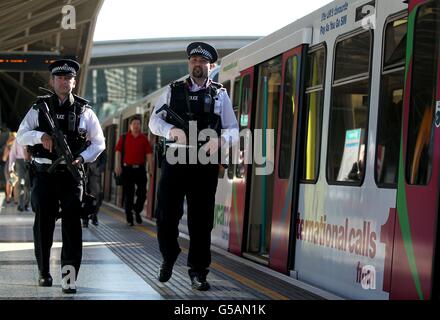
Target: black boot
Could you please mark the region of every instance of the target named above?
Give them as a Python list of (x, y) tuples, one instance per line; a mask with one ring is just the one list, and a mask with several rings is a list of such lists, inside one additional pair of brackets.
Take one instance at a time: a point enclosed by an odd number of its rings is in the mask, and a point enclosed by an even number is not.
[(42, 287), (51, 287), (52, 285), (53, 280), (50, 274), (51, 273), (40, 273), (38, 281), (38, 285)]
[(210, 289), (210, 284), (207, 282), (206, 277), (207, 276), (203, 276), (195, 274), (196, 275), (190, 275), (191, 283), (192, 288), (196, 290), (202, 291), (206, 291)]
[(158, 280), (161, 282), (167, 282), (171, 277), (172, 276), (173, 264), (168, 264), (170, 263), (163, 262), (159, 268), (158, 275)]

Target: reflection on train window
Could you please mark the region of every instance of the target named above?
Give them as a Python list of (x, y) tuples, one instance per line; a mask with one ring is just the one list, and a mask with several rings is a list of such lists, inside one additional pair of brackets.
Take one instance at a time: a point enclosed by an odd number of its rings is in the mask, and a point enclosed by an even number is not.
[(295, 110), (296, 109), (297, 91), (298, 57), (294, 55), (293, 57), (289, 57), (285, 64), (284, 94), (283, 103), (283, 111), (281, 119), (280, 153), (279, 158), (279, 170), (278, 174), (280, 179), (288, 179), (289, 177), (291, 168), (293, 127)]
[(395, 188), (397, 183), (402, 119), (404, 76), (404, 71), (407, 21), (406, 17), (387, 23), (386, 28), (384, 46), (384, 53), (381, 84), (381, 92), (378, 115), (378, 121), (376, 151), (375, 176), (376, 182), (378, 186)]
[(228, 80), (223, 83), (223, 88), (225, 88), (229, 96), (230, 94), (231, 83), (230, 80)]
[(336, 57), (335, 76), (334, 81), (337, 82), (350, 78), (357, 77), (362, 74), (365, 75), (369, 73), (370, 59), (371, 36), (370, 32), (367, 31), (357, 35), (341, 41), (337, 44)]
[(319, 163), (321, 144), (322, 122), (322, 117), (324, 90), (323, 84), (324, 78), (326, 55), (326, 49), (323, 47), (310, 53), (307, 58), (307, 71), (305, 104), (306, 108), (304, 131), (304, 142), (302, 148), (303, 162), (301, 166), (302, 170), (301, 175), (301, 180), (306, 181), (317, 181), (319, 170)]
[[(366, 149), (365, 145), (367, 136), (369, 105), (369, 62), (371, 42), (371, 33), (367, 31), (339, 42), (336, 47), (335, 80), (333, 85), (332, 102), (330, 113), (329, 136), (327, 166), (327, 178), (329, 183), (346, 182), (359, 185), (363, 179), (365, 170), (365, 155)], [(350, 78), (345, 81), (335, 81), (343, 78)]]
[[(240, 107), (239, 114), (240, 118), (239, 121), (239, 125), (240, 131), (248, 127), (248, 114), (249, 106), (252, 102), (252, 97), (251, 86), (250, 75), (246, 75), (241, 79), (240, 102)], [(240, 143), (239, 150), (238, 159), (237, 163), (239, 164), (235, 166), (236, 178), (243, 178), (245, 169), (244, 160), (245, 138), (242, 136), (240, 136)]]
[(274, 150), (277, 143), (278, 120), (280, 103), (281, 83), (282, 70), (281, 57), (279, 56), (258, 66), (258, 86), (257, 97), (254, 120), (255, 118), (254, 134), (259, 128), (262, 135), (262, 139), (257, 139), (255, 134), (253, 143), (254, 159), (254, 164), (252, 167), (252, 181), (250, 189), (249, 222), (247, 249), (249, 253), (255, 253), (268, 259), (271, 231), (273, 200), (274, 202), (274, 191), (275, 173), (273, 169), (275, 164), (274, 159), (275, 154)]
[[(234, 80), (234, 85), (231, 99), (233, 107), (234, 112), (237, 119), (238, 120), (239, 107), (240, 99), (240, 79), (238, 78)], [(227, 171), (228, 180), (229, 179), (233, 179), (235, 170), (236, 170), (235, 165), (236, 162), (232, 161), (233, 154), (233, 150), (231, 147), (229, 150), (229, 165)]]
[[(264, 159), (273, 165), (274, 163), (274, 152), (266, 152), (269, 150), (274, 150), (277, 143), (278, 120), (280, 99), (281, 83), (281, 58), (278, 57), (260, 65), (258, 79), (258, 90), (256, 114), (255, 129), (263, 129), (262, 144), (258, 143), (254, 143), (254, 147), (256, 154), (263, 155)], [(267, 138), (266, 133), (272, 129), (274, 133), (274, 137), (273, 141)]]
[(390, 22), (387, 24), (385, 33), (384, 52), (384, 63), (383, 69), (387, 70), (396, 66), (400, 66), (404, 63), (405, 59), (406, 50), (407, 28), (407, 17)]
[(406, 178), (409, 184), (422, 185), (427, 185), (431, 179), (434, 141), (433, 121), (434, 117), (436, 96), (440, 30), (440, 15), (438, 2), (434, 1), (428, 3), (420, 8), (417, 13), (415, 29), (415, 36), (413, 54), (413, 70), (410, 101), (408, 134)]

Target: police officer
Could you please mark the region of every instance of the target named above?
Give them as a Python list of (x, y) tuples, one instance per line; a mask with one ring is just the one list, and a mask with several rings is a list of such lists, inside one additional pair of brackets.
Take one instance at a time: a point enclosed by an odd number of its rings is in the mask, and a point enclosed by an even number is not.
[(51, 136), (51, 128), (41, 112), (34, 108), (35, 104), (46, 103), (57, 126), (62, 131), (75, 158), (73, 165), (94, 161), (105, 148), (105, 143), (103, 134), (99, 121), (86, 100), (72, 94), (76, 84), (75, 77), (80, 67), (77, 62), (69, 59), (61, 59), (50, 64), (49, 69), (51, 73), (50, 83), (56, 93), (39, 97), (26, 115), (20, 125), (17, 136), (18, 143), (23, 146), (28, 145), (32, 158), (32, 176), (31, 203), (35, 216), (33, 229), (35, 253), (39, 271), (38, 285), (49, 287), (53, 284), (49, 268), (50, 252), (53, 241), (53, 234), (57, 217), (62, 216), (62, 238), (63, 242), (61, 256), (62, 278), (61, 288), (64, 293), (76, 293), (76, 282), (82, 257), (82, 235), (80, 211), (84, 188), (83, 183), (75, 181), (72, 174), (68, 171), (65, 163), (60, 163), (52, 173), (47, 172), (48, 168), (58, 157), (54, 149), (54, 141)]
[[(201, 291), (209, 290), (210, 286), (206, 279), (211, 261), (210, 244), (213, 225), (214, 209), (219, 167), (218, 163), (203, 164), (199, 161), (171, 164), (168, 157), (163, 161), (158, 193), (157, 222), (158, 241), (163, 260), (158, 272), (158, 281), (163, 282), (168, 281), (172, 275), (173, 266), (181, 250), (178, 243), (178, 225), (183, 213), (184, 196), (187, 201), (188, 228), (190, 237), (190, 244), (187, 263), (192, 288)], [(218, 56), (216, 49), (207, 43), (195, 42), (188, 45), (187, 49), (189, 76), (185, 81), (173, 82), (158, 100), (150, 120), (149, 127), (154, 134), (176, 142), (174, 144), (185, 149), (187, 161), (189, 149), (194, 146), (186, 144), (187, 137), (181, 124), (164, 111), (156, 113), (164, 104), (168, 104), (181, 118), (190, 121), (196, 121), (198, 131), (209, 128), (216, 131), (218, 137), (212, 137), (202, 147), (204, 152), (209, 155), (215, 154), (227, 142), (234, 145), (238, 139), (238, 124), (228, 95), (222, 85), (211, 80), (208, 76)]]

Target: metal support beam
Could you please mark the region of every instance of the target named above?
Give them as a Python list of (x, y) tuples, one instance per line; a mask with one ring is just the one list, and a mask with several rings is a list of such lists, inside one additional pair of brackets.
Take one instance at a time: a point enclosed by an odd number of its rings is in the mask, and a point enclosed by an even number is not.
[(25, 85), (21, 85), (20, 82), (15, 79), (6, 73), (2, 72), (0, 73), (0, 77), (1, 77), (19, 89), (23, 91), (29, 95), (33, 97), (35, 97), (39, 94), (37, 94), (24, 86)]

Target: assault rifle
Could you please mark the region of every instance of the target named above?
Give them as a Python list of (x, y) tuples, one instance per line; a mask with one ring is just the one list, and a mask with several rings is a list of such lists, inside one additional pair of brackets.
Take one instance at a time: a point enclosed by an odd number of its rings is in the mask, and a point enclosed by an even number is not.
[(66, 140), (64, 135), (60, 129), (56, 126), (54, 120), (51, 115), (48, 106), (45, 101), (35, 104), (33, 108), (41, 112), (45, 118), (50, 127), (52, 131), (52, 137), (54, 141), (54, 148), (56, 153), (59, 158), (53, 162), (51, 166), (48, 168), (47, 172), (52, 173), (59, 164), (65, 160), (67, 168), (77, 183), (85, 182), (86, 175), (84, 167), (82, 163), (75, 165), (73, 163), (75, 159)]
[[(189, 134), (189, 125), (187, 121), (186, 121), (181, 117), (172, 109), (166, 104), (165, 104), (157, 110), (156, 113), (157, 114), (163, 111), (166, 111), (168, 115), (176, 121), (187, 134)], [(208, 136), (206, 142), (200, 142), (197, 144), (201, 145), (209, 141), (209, 137)], [(222, 163), (221, 166), (225, 168), (225, 169), (228, 168), (228, 165)], [(171, 142), (164, 139), (164, 144)], [(200, 132), (197, 128), (197, 135), (198, 137)], [(163, 151), (165, 155), (165, 147)]]

